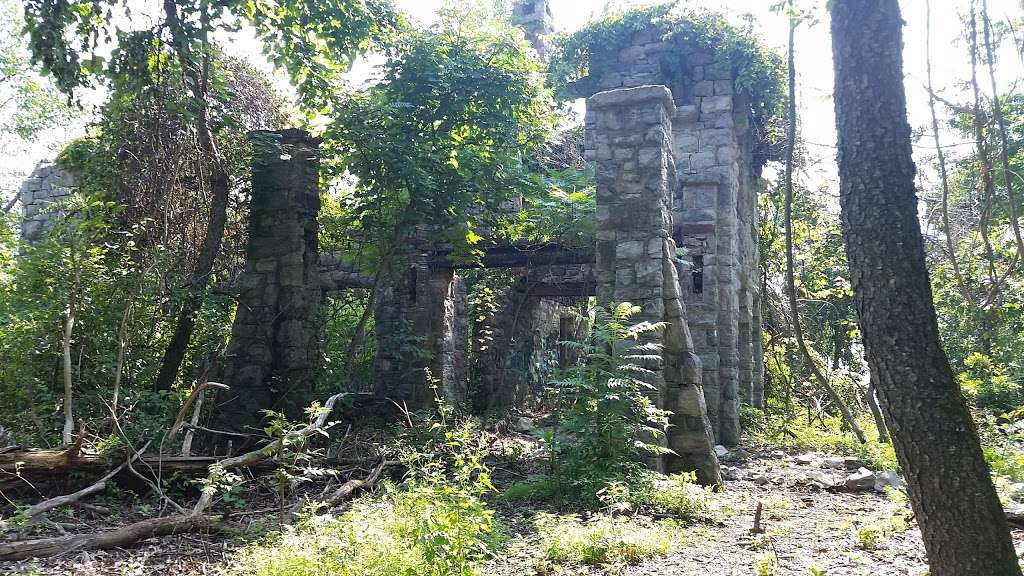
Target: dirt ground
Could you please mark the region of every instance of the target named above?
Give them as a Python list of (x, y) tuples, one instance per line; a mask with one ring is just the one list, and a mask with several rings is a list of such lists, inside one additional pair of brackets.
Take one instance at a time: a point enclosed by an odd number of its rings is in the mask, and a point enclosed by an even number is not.
[[(683, 523), (676, 549), (664, 557), (652, 558), (638, 565), (605, 569), (597, 568), (544, 566), (531, 521), (538, 508), (521, 502), (498, 504), (498, 514), (512, 538), (482, 572), (496, 576), (547, 576), (553, 574), (623, 574), (631, 576), (705, 575), (726, 576), (824, 575), (831, 576), (922, 576), (928, 573), (922, 545), (915, 523), (894, 523), (890, 520), (907, 514), (904, 502), (874, 491), (855, 493), (823, 489), (806, 480), (810, 471), (821, 469), (815, 464), (798, 464), (792, 456), (767, 447), (749, 447), (741, 461), (729, 463), (738, 467), (734, 474), (742, 479), (727, 482), (725, 491), (717, 496), (713, 521)], [(52, 559), (0, 564), (0, 574), (100, 576), (171, 575), (221, 575), (235, 543), (211, 536), (179, 535), (150, 540), (134, 548), (89, 552), (72, 552)], [(262, 521), (258, 509), (265, 504), (251, 504), (234, 519), (244, 524)], [(525, 476), (529, 466), (502, 465), (506, 479)], [(762, 534), (751, 534), (757, 503), (762, 504)], [(112, 524), (96, 520), (80, 527), (80, 531), (101, 529)], [(1019, 551), (1024, 551), (1024, 531), (1017, 531), (1013, 535)], [(871, 538), (872, 530), (885, 526), (877, 537)], [(830, 471), (840, 478), (844, 471)], [(120, 517), (121, 522), (131, 521), (131, 517)]]

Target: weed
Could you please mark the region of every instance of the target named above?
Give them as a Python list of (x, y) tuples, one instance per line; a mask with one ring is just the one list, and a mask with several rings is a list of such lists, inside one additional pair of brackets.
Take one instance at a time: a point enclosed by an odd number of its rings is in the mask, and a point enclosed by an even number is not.
[(677, 545), (678, 526), (674, 522), (664, 521), (642, 524), (633, 519), (602, 514), (584, 521), (575, 515), (558, 516), (547, 514), (539, 514), (535, 522), (539, 533), (542, 550), (546, 559), (552, 562), (581, 566), (610, 566), (635, 564), (647, 558), (665, 555)]

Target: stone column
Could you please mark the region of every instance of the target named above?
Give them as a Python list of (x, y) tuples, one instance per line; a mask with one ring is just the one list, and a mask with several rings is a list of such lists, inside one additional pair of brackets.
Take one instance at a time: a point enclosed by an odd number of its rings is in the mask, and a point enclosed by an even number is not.
[(550, 7), (549, 0), (518, 0), (513, 8), (512, 20), (515, 25), (523, 29), (527, 38), (533, 46), (542, 60), (546, 60), (550, 49), (550, 43), (548, 39), (555, 32), (553, 15)]
[(751, 405), (757, 408), (765, 409), (764, 370), (764, 359), (763, 336), (762, 298), (759, 291), (754, 294), (752, 309), (751, 329), (753, 366), (752, 375), (752, 394)]
[[(231, 386), (230, 390), (218, 394), (213, 428), (233, 431), (262, 429), (263, 410), (275, 410), (297, 419), (308, 404), (320, 358), (318, 306), (320, 295), (318, 260), (319, 165), (318, 142), (303, 130), (284, 130), (279, 132), (259, 131), (252, 134), (254, 151), (248, 246), (244, 270), (239, 281), (240, 291), (237, 310), (219, 381)], [(231, 439), (220, 436), (214, 444), (225, 447)]]
[(735, 102), (732, 67), (714, 54), (695, 52), (688, 56), (689, 69), (684, 102), (680, 102), (674, 122), (674, 148), (681, 187), (677, 193), (676, 216), (679, 222), (678, 237), (693, 265), (693, 280), (687, 283), (686, 302), (691, 315), (690, 325), (703, 366), (703, 380), (709, 418), (719, 443), (734, 444), (739, 440), (739, 325), (741, 262), (741, 237), (745, 233), (740, 224), (741, 151), (743, 146), (740, 136), (748, 131), (745, 115), (748, 108)]
[(703, 483), (714, 484), (721, 481), (700, 386), (700, 364), (693, 352), (676, 267), (676, 246), (672, 236), (672, 192), (675, 186), (675, 169), (672, 151), (672, 117), (676, 110), (670, 92), (664, 86), (644, 86), (598, 93), (587, 100), (588, 136), (597, 166), (596, 275), (598, 301), (604, 305), (628, 301), (642, 309), (632, 320), (668, 323), (665, 332), (650, 337), (663, 345), (661, 361), (649, 367), (648, 382), (653, 386), (652, 401), (674, 413), (667, 443), (676, 453), (651, 464), (669, 471), (694, 469)]
[(439, 396), (450, 403), (462, 403), (465, 399), (465, 383), (467, 330), (465, 285), (454, 274), (452, 269), (431, 268), (427, 250), (431, 244), (427, 231), (416, 230), (409, 235), (406, 251), (395, 256), (383, 275), (384, 283), (379, 292), (375, 309), (375, 331), (377, 342), (377, 355), (375, 361), (376, 393), (414, 410), (432, 407), (436, 399), (430, 380), (437, 384)]

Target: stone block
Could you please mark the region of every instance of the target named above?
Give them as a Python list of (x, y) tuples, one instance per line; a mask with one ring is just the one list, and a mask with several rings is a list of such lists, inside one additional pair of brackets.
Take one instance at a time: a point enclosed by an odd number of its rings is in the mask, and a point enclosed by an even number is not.
[(715, 81), (703, 80), (693, 84), (693, 94), (698, 97), (715, 96)]
[(720, 96), (706, 96), (700, 98), (700, 111), (702, 114), (709, 113), (715, 113), (725, 111), (731, 111), (732, 107), (732, 96), (722, 95)]

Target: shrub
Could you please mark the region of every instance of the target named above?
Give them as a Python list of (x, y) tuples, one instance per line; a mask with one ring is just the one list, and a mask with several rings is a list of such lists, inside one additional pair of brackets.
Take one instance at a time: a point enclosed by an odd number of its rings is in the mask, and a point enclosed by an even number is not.
[(329, 515), (309, 516), (296, 526), (243, 550), (234, 563), (237, 573), (261, 576), (321, 575), (342, 576), (368, 575), (465, 576), (476, 574), (476, 566), (503, 540), (503, 534), (495, 519), (494, 512), (483, 500), (484, 493), (494, 490), (484, 459), (487, 455), (487, 440), (471, 422), (457, 418), (453, 410), (441, 403), (437, 414), (420, 414), (402, 458), (409, 471), (405, 480), (400, 486), (386, 485), (383, 496), (358, 500), (349, 511), (338, 519)]
[(355, 503), (352, 509), (339, 518), (328, 515), (307, 516), (295, 526), (242, 549), (232, 564), (232, 573), (259, 576), (303, 576), (307, 575), (358, 576), (390, 576), (396, 574), (435, 576), (466, 576), (476, 574), (475, 563), (489, 553), (496, 543), (492, 511), (482, 504), (466, 508), (464, 502), (428, 485), (400, 487), (389, 486), (382, 497), (363, 498)]
[(546, 559), (558, 563), (595, 566), (635, 564), (646, 558), (665, 555), (678, 544), (678, 528), (674, 522), (665, 521), (643, 524), (629, 518), (600, 515), (584, 521), (575, 515), (558, 516), (540, 513), (535, 521), (540, 538), (540, 545)]
[(693, 472), (666, 476), (653, 472), (647, 471), (638, 475), (633, 482), (616, 481), (611, 483), (599, 493), (600, 499), (614, 509), (643, 511), (670, 515), (680, 518), (702, 518), (708, 516), (710, 509), (711, 489), (695, 485), (696, 476)]
[(645, 322), (630, 324), (629, 319), (641, 309), (628, 303), (621, 303), (609, 309), (597, 307), (592, 310), (593, 324), (591, 337), (586, 344), (567, 342), (563, 344), (582, 348), (586, 360), (569, 369), (562, 377), (548, 385), (558, 408), (559, 422), (546, 438), (551, 450), (553, 479), (562, 494), (584, 502), (596, 502), (596, 493), (615, 481), (631, 482), (643, 469), (643, 458), (652, 454), (660, 454), (668, 451), (656, 443), (666, 430), (668, 413), (654, 405), (649, 395), (655, 388), (643, 379), (652, 372), (645, 366), (660, 360), (660, 346), (643, 342), (647, 336), (664, 328), (664, 324)]
[(994, 363), (990, 357), (976, 352), (969, 355), (964, 361), (965, 370), (957, 375), (957, 380), (964, 396), (973, 407), (995, 413), (1000, 413), (1012, 410), (1021, 404), (1022, 397), (1020, 387), (1010, 378), (1004, 366)]

